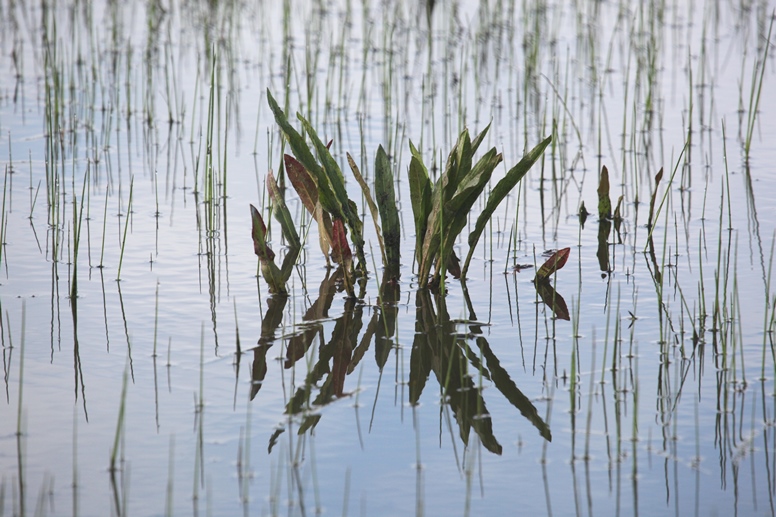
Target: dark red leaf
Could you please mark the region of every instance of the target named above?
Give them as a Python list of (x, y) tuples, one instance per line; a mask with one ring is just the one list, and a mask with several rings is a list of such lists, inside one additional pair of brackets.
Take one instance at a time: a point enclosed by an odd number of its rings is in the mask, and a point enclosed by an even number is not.
[(537, 280), (546, 280), (547, 278), (565, 265), (570, 255), (570, 248), (568, 247), (557, 251), (541, 266), (536, 275)]
[(252, 205), (250, 205), (252, 222), (252, 235), (254, 246), (254, 253), (263, 261), (273, 261), (275, 254), (266, 243), (266, 226), (258, 210)]
[(345, 264), (352, 260), (352, 253), (347, 240), (347, 236), (344, 222), (340, 219), (333, 219), (332, 238), (332, 256), (335, 262), (339, 264)]
[(290, 155), (284, 154), (284, 160), (285, 166), (288, 177), (303, 203), (310, 214), (315, 215), (315, 206), (318, 200), (318, 189), (316, 181), (310, 173), (300, 162)]

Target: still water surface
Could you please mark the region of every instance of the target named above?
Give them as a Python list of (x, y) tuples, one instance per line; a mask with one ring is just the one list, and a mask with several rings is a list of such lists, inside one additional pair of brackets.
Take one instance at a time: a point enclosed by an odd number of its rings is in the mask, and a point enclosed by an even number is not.
[[(776, 292), (771, 285), (776, 206), (773, 51), (764, 59), (774, 2), (488, 2), (257, 2), (0, 2), (0, 158), (4, 174), (0, 292), (4, 399), (0, 405), (0, 515), (408, 515), (773, 515), (776, 484), (774, 309)], [(348, 300), (318, 248), (317, 231), (293, 192), (286, 192), (290, 212), (309, 234), (287, 298), (272, 297), (258, 271), (250, 235), (249, 203), (268, 211), (264, 179), (286, 152), (267, 104), (266, 88), (292, 113), (299, 111), (329, 140), (364, 214), (370, 274), (362, 300)], [(484, 149), (496, 146), (505, 156), (493, 182), (548, 134), (555, 142), (498, 211), (475, 254), (466, 288), (449, 278), (445, 297), (416, 289), (413, 224), (408, 185), (409, 139), (438, 171), (461, 129), (478, 132), (491, 122)], [(344, 162), (349, 151), (370, 178), (377, 146), (383, 144), (393, 161), (403, 234), (401, 275), (390, 305), (379, 306), (380, 253), (367, 207)], [(554, 278), (555, 314), (531, 282), (545, 251), (571, 247), (570, 261)], [(601, 166), (609, 168), (612, 203), (622, 196), (620, 228), (596, 214)], [(211, 84), (213, 112), (214, 200), (206, 202), (206, 162)], [(656, 195), (653, 231), (647, 224), (653, 191)], [(278, 224), (273, 248), (282, 256)], [(580, 221), (582, 203), (592, 215)]]

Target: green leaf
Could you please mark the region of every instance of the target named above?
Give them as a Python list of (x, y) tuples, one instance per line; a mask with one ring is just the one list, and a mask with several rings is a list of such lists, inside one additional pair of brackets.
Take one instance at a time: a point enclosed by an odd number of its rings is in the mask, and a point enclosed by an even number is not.
[(460, 181), (461, 175), (467, 173), (471, 166), (472, 153), (471, 150), (471, 142), (469, 137), (468, 130), (464, 130), (459, 136), (458, 140), (449, 154), (444, 172), (435, 185), (435, 193), (438, 192), (444, 202), (450, 200), (453, 196)]
[(444, 276), (449, 254), (444, 251), (451, 249), (451, 245), (443, 247), (443, 240), (447, 235), (452, 220), (444, 208), (445, 203), (452, 198), (458, 185), (461, 161), (471, 160), (468, 132), (464, 130), (448, 156), (445, 171), (433, 186), (431, 197), (431, 206), (421, 247), (422, 255), (419, 264), (419, 287), (427, 287), (432, 265), (436, 264), (435, 279), (436, 283)]
[(552, 136), (549, 136), (530, 151), (511, 169), (506, 174), (496, 185), (491, 192), (485, 207), (477, 219), (474, 230), (470, 233), (468, 239), (469, 251), (463, 267), (462, 276), (465, 278), (472, 256), (481, 235), (491, 217), (499, 205), (514, 187), (527, 173), (536, 162), (542, 155), (545, 149), (552, 140)]
[[(303, 116), (297, 115), (308, 133), (316, 149), (317, 154), (323, 165), (323, 170), (333, 193), (333, 197), (339, 212), (330, 209), (322, 202), (323, 206), (337, 219), (337, 213), (341, 213), (344, 220), (352, 232), (351, 237), (356, 249), (356, 253), (360, 264), (365, 268), (364, 244), (362, 228), (362, 224), (358, 216), (357, 206), (349, 200), (345, 186), (344, 177), (339, 167), (329, 151), (328, 147), (324, 145), (311, 125)], [(321, 177), (318, 178), (319, 192), (323, 198)]]
[(322, 172), (321, 166), (317, 163), (310, 149), (305, 140), (290, 124), (285, 114), (278, 105), (271, 93), (267, 88), (267, 97), (269, 105), (276, 121), (285, 135), (288, 142), (294, 154), (304, 167), (315, 177), (319, 177)]
[(350, 154), (346, 153), (348, 162), (355, 177), (361, 188), (371, 213), (381, 252), (383, 263), (386, 263), (386, 253), (382, 233), (378, 221), (378, 209), (372, 196), (368, 185), (361, 174), (357, 165)]
[(471, 151), (473, 155), (477, 150), (487, 133), (491, 125), (490, 122), (475, 138), (471, 143)]
[(481, 158), (473, 168), (464, 176), (459, 176), (460, 181), (455, 194), (445, 205), (443, 213), (447, 215), (441, 223), (441, 233), (442, 243), (437, 262), (437, 271), (435, 277), (438, 281), (447, 269), (455, 278), (461, 278), (460, 262), (453, 249), (460, 233), (466, 227), (471, 209), (489, 181), (494, 169), (502, 160), (502, 156), (493, 148)]
[(441, 242), (442, 207), (440, 190), (442, 188), (437, 188), (434, 193), (431, 211), (429, 215), (426, 230), (423, 239), (422, 248), (422, 259), (419, 264), (418, 281), (420, 287), (426, 287), (430, 273), (432, 264), (436, 261)]
[(314, 179), (317, 185), (319, 200), (324, 209), (336, 217), (342, 217), (342, 208), (338, 203), (324, 170), (316, 161), (305, 139), (291, 126), (285, 114), (278, 105), (268, 88), (267, 93), (268, 102), (277, 122), (284, 134), (296, 158)]
[(295, 250), (301, 247), (300, 239), (296, 230), (295, 224), (290, 214), (283, 198), (280, 192), (272, 171), (270, 170), (267, 175), (266, 181), (269, 192), (274, 204), (274, 213), (275, 217), (281, 225), (282, 232), (290, 247)]
[(495, 168), (502, 160), (502, 155), (497, 153), (496, 149), (493, 148), (481, 158), (470, 172), (463, 178), (452, 199), (446, 204), (445, 209), (448, 213), (452, 213), (467, 216), (473, 205), (486, 186)]
[(416, 234), (416, 259), (419, 264), (422, 260), (422, 254), (423, 242), (426, 231), (426, 227), (431, 207), (431, 184), (426, 167), (423, 163), (419, 153), (410, 141), (410, 147), (412, 155), (410, 163), (408, 175), (411, 201)]
[[(347, 205), (348, 196), (345, 188), (344, 177), (339, 166), (330, 153), (329, 148), (323, 143), (310, 123), (301, 114), (297, 114), (297, 118), (301, 121), (304, 128), (311, 140), (321, 163), (324, 174), (328, 184), (335, 197), (335, 201), (342, 211), (343, 215), (349, 217)], [(322, 177), (318, 176), (318, 180), (319, 190), (322, 182)]]
[(383, 147), (379, 145), (375, 161), (375, 189), (385, 243), (386, 268), (391, 274), (398, 275), (400, 262), (400, 224), (396, 202), (396, 196), (393, 181), (393, 175), (388, 157)]

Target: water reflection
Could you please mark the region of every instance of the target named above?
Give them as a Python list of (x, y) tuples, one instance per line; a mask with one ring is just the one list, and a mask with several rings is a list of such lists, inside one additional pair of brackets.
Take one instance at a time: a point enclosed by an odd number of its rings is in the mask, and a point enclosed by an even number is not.
[[(463, 291), (469, 312), (465, 332), (460, 329), (461, 322), (452, 320), (447, 309), (445, 295), (422, 288), (415, 293), (416, 321), (410, 361), (408, 403), (418, 405), (432, 372), (439, 386), (441, 401), (451, 410), (457, 424), (461, 441), (468, 447), (472, 430), (487, 450), (500, 455), (503, 448), (494, 434), (492, 419), (483, 396), (483, 383), (490, 383), (536, 428), (544, 439), (551, 441), (552, 437), (549, 426), (539, 415), (536, 408), (517, 386), (484, 336), (467, 291)], [(309, 356), (310, 347), (317, 338), (320, 344), (308, 366), (303, 380), (286, 404), (284, 413), (299, 423), (297, 433), (301, 435), (313, 429), (322, 419), (321, 408), (353, 393), (345, 391), (346, 377), (354, 371), (374, 342), (375, 364), (381, 373), (396, 342), (398, 303), (402, 288), (392, 275), (385, 275), (381, 284), (379, 302), (371, 316), (363, 310), (367, 305), (355, 298), (345, 297), (341, 315), (336, 318), (330, 336), (324, 337), (324, 323), (330, 321), (329, 314), (335, 295), (344, 291), (342, 268), (331, 273), (329, 269), (319, 288), (318, 298), (312, 303), (291, 335), (284, 337), (286, 345), (282, 368), (289, 369), (298, 366), (301, 359)], [(288, 299), (288, 295), (276, 295), (269, 298), (258, 343), (254, 350), (250, 399), (254, 400), (264, 382), (268, 371), (267, 352), (276, 344)], [(537, 290), (559, 319), (568, 319), (568, 310), (562, 297), (547, 283), (539, 283)], [(281, 427), (270, 438), (269, 451), (287, 427)], [(365, 318), (370, 318), (363, 332)]]
[(558, 319), (568, 321), (570, 320), (570, 314), (564, 298), (559, 294), (548, 280), (538, 280), (534, 282), (536, 290), (544, 304), (552, 310), (553, 315)]

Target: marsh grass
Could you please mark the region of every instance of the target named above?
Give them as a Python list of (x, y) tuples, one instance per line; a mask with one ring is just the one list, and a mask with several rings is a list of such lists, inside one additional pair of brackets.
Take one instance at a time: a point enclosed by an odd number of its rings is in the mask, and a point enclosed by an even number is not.
[(0, 265), (4, 265), (6, 260), (5, 253), (5, 247), (7, 227), (7, 213), (6, 206), (8, 182), (9, 182), (9, 164), (4, 169), (3, 195), (1, 212), (0, 213)]
[[(657, 446), (680, 475), (677, 466), (687, 445), (687, 405), (693, 400), (693, 456), (698, 459), (709, 447), (698, 428), (717, 401), (720, 456), (735, 452), (733, 476), (739, 476), (748, 461), (754, 473), (760, 462), (751, 440), (734, 438), (735, 428), (744, 415), (743, 395), (754, 370), (766, 378), (767, 361), (773, 360), (774, 298), (770, 291), (773, 246), (769, 258), (761, 260), (765, 296), (762, 308), (762, 348), (755, 356), (746, 353), (751, 304), (744, 287), (750, 279), (745, 262), (746, 246), (729, 235), (743, 216), (736, 207), (737, 185), (731, 183), (728, 171), (725, 124), (722, 117), (722, 140), (726, 172), (723, 178), (715, 179), (718, 129), (703, 127), (725, 107), (718, 89), (728, 74), (715, 76), (717, 14), (705, 14), (700, 61), (683, 48), (670, 61), (669, 41), (694, 40), (682, 23), (683, 9), (647, 2), (638, 6), (628, 4), (573, 6), (573, 18), (567, 20), (556, 5), (520, 6), (518, 2), (480, 4), (476, 30), (469, 29), (464, 5), (426, 3), (425, 18), (414, 20), (415, 10), (403, 5), (346, 5), (342, 14), (336, 5), (308, 12), (306, 7), (284, 1), (282, 8), (282, 31), (275, 37), (270, 22), (263, 22), (255, 49), (243, 48), (237, 20), (247, 27), (254, 21), (249, 16), (264, 16), (266, 5), (240, 19), (233, 3), (198, 7), (194, 25), (197, 70), (193, 86), (177, 74), (191, 56), (170, 36), (178, 27), (178, 8), (162, 10), (150, 4), (139, 24), (160, 34), (147, 34), (147, 42), (134, 42), (128, 33), (128, 6), (109, 4), (105, 19), (113, 33), (104, 41), (98, 27), (91, 26), (82, 65), (70, 50), (65, 18), (49, 10), (41, 18), (46, 23), (45, 46), (33, 50), (42, 58), (41, 105), (45, 128), (45, 173), (49, 241), (46, 256), (55, 262), (51, 268), (52, 284), (58, 280), (57, 263), (63, 256), (72, 264), (69, 295), (74, 309), (79, 288), (87, 292), (83, 264), (83, 239), (89, 244), (90, 192), (105, 188), (100, 266), (114, 261), (114, 248), (106, 246), (107, 203), (118, 193), (120, 218), (117, 280), (121, 278), (125, 247), (128, 261), (124, 273), (138, 266), (127, 248), (129, 224), (139, 224), (133, 213), (154, 213), (158, 229), (161, 212), (166, 211), (155, 169), (162, 166), (156, 130), (160, 122), (181, 123), (177, 131), (168, 131), (173, 140), (188, 132), (192, 143), (199, 133), (199, 148), (191, 143), (191, 156), (181, 151), (185, 172), (194, 171), (200, 255), (206, 255), (212, 327), (216, 328), (216, 314), (224, 307), (218, 293), (217, 260), (241, 254), (245, 238), (227, 252), (227, 227), (243, 227), (227, 210), (228, 195), (247, 203), (239, 173), (227, 176), (227, 166), (239, 169), (239, 91), (249, 91), (243, 79), (262, 87), (277, 81), (283, 94), (283, 115), (296, 103), (304, 116), (298, 131), (315, 163), (327, 173), (341, 167), (343, 154), (360, 183), (363, 213), (368, 205), (375, 226), (375, 235), (361, 235), (364, 249), (372, 237), (385, 241), (379, 251), (385, 271), (403, 271), (399, 262), (403, 250), (407, 262), (412, 231), (389, 237), (387, 227), (399, 227), (409, 212), (385, 215), (378, 183), (387, 200), (413, 194), (406, 163), (415, 157), (406, 149), (407, 135), (419, 136), (418, 154), (422, 151), (430, 166), (425, 171), (430, 186), (447, 177), (448, 185), (455, 184), (443, 166), (447, 143), (460, 136), (466, 123), (479, 124), (481, 120), (493, 119), (488, 138), (507, 149), (529, 149), (528, 141), (542, 141), (538, 133), (552, 128), (550, 153), (539, 153), (542, 170), (516, 181), (517, 188), (502, 198), (516, 206), (496, 211), (482, 224), (472, 216), (490, 211), (491, 201), (475, 201), (457, 235), (453, 230), (459, 224), (451, 198), (439, 204), (438, 224), (428, 234), (444, 251), (431, 258), (413, 256), (413, 270), (427, 270), (419, 282), (441, 287), (454, 297), (458, 281), (444, 280), (450, 262), (441, 257), (470, 245), (463, 270), (464, 279), (480, 232), (490, 242), (481, 255), (486, 283), (491, 259), (516, 262), (533, 245), (540, 249), (565, 247), (570, 234), (562, 219), (600, 184), (591, 186), (585, 164), (593, 150), (599, 163), (621, 151), (620, 161), (612, 167), (611, 186), (622, 182), (623, 201), (612, 211), (612, 198), (608, 199), (608, 209), (600, 210), (599, 243), (607, 279), (599, 286), (590, 275), (595, 272), (595, 235), (574, 227), (579, 246), (571, 261), (578, 261), (578, 296), (572, 302), (571, 343), (562, 338), (568, 333), (557, 302), (562, 299), (559, 292), (569, 288), (569, 278), (558, 273), (547, 296), (518, 297), (518, 284), (525, 284), (515, 270), (513, 292), (507, 278), (509, 312), (517, 331), (514, 343), (493, 341), (493, 357), (484, 344), (474, 352), (472, 342), (480, 345), (490, 330), (480, 333), (473, 322), (465, 333), (455, 327), (463, 324), (450, 320), (444, 300), (430, 299), (404, 311), (413, 293), (406, 288), (415, 280), (397, 279), (396, 285), (377, 281), (379, 267), (372, 252), (372, 266), (376, 279), (358, 292), (359, 283), (368, 272), (354, 263), (349, 296), (376, 291), (378, 305), (368, 325), (358, 313), (360, 303), (342, 302), (333, 288), (330, 297), (331, 315), (301, 316), (306, 329), (316, 329), (306, 341), (287, 334), (297, 327), (301, 313), (297, 312), (309, 295), (307, 275), (323, 269), (322, 262), (331, 258), (331, 242), (322, 250), (325, 259), (317, 260), (305, 249), (310, 228), (315, 219), (319, 235), (326, 232), (322, 211), (294, 209), (293, 191), (285, 189), (286, 180), (294, 174), (286, 164), (285, 145), (297, 152), (286, 135), (284, 140), (269, 131), (266, 144), (254, 139), (254, 154), (267, 154), (267, 168), (279, 171), (270, 184), (254, 164), (257, 178), (256, 211), (266, 223), (263, 241), (284, 258), (269, 299), (257, 282), (259, 312), (271, 315), (264, 319), (258, 349), (243, 350), (240, 333), (257, 334), (258, 322), (241, 317), (246, 329), (238, 329), (238, 309), (234, 301), (237, 370), (234, 373), (234, 411), (247, 369), (238, 369), (242, 351), (254, 352), (254, 366), (269, 365), (269, 374), (261, 383), (279, 377), (283, 380), (282, 408), (289, 406), (289, 394), (302, 378), (307, 392), (301, 413), (287, 416), (287, 442), (273, 451), (270, 443), (268, 484), (270, 513), (279, 513), (284, 508), (284, 482), (293, 505), (305, 505), (311, 484), (317, 511), (342, 504), (342, 510), (354, 510), (352, 503), (366, 482), (345, 467), (338, 470), (336, 496), (330, 494), (330, 445), (319, 440), (317, 446), (326, 450), (316, 457), (313, 424), (301, 423), (317, 417), (319, 437), (337, 425), (330, 426), (326, 404), (315, 402), (312, 392), (331, 377), (314, 378), (313, 370), (324, 371), (332, 364), (320, 359), (322, 349), (358, 336), (361, 358), (373, 341), (378, 372), (370, 376), (370, 367), (359, 365), (358, 391), (374, 389), (373, 426), (384, 425), (380, 395), (386, 394), (383, 370), (391, 353), (396, 358), (395, 401), (404, 400), (407, 385), (411, 400), (416, 440), (416, 508), (418, 513), (436, 511), (435, 500), (425, 501), (427, 484), (433, 494), (440, 480), (422, 474), (421, 457), (431, 469), (438, 460), (437, 451), (428, 446), (415, 415), (428, 414), (420, 405), (419, 390), (434, 369), (418, 370), (433, 361), (443, 362), (435, 372), (440, 385), (439, 432), (446, 424), (453, 444), (442, 449), (447, 453), (452, 449), (458, 463), (466, 499), (462, 503), (465, 512), (478, 513), (476, 478), (480, 476), (480, 492), (494, 499), (489, 483), (496, 483), (483, 449), (494, 445), (478, 434), (466, 443), (463, 455), (459, 455), (463, 433), (458, 420), (463, 414), (451, 402), (472, 378), (471, 391), (492, 396), (496, 386), (495, 352), (500, 355), (507, 371), (523, 360), (523, 383), (542, 373), (542, 400), (547, 402), (544, 419), (548, 427), (551, 419), (561, 430), (572, 424), (571, 436), (560, 433), (560, 448), (572, 441), (571, 479), (574, 485), (574, 508), (584, 514), (587, 489), (589, 514), (604, 508), (606, 488), (591, 491), (591, 484), (607, 487), (605, 478), (595, 475), (601, 455), (608, 459), (610, 503), (616, 492), (618, 511), (624, 511), (628, 495), (621, 488), (632, 477), (633, 497), (639, 496), (644, 510), (643, 484), (636, 481), (656, 482), (651, 464), (658, 459), (649, 451), (650, 468), (645, 468), (644, 439), (656, 429), (666, 443)], [(204, 440), (211, 423), (204, 421), (204, 380), (220, 365), (203, 362), (204, 338), (200, 339), (200, 391), (195, 395), (195, 480), (193, 494), (196, 511), (210, 508), (215, 514), (222, 510), (212, 502), (220, 498), (214, 480), (221, 476), (218, 467), (210, 467), (210, 442)], [(686, 80), (678, 80), (680, 94), (687, 93), (681, 138), (686, 144), (669, 181), (654, 181), (651, 178), (663, 161), (663, 146), (674, 138), (669, 70), (685, 66)], [(766, 73), (771, 28), (752, 69), (752, 92), (739, 140), (748, 160), (757, 129), (767, 128), (758, 104), (764, 88), (767, 93)], [(262, 457), (251, 452), (251, 405), (236, 442), (238, 493), (244, 513), (253, 513), (256, 499), (249, 467), (264, 465)], [(111, 458), (116, 513), (130, 509), (129, 472), (122, 460), (134, 414), (129, 406), (117, 422)], [(541, 464), (548, 512), (562, 513), (570, 507), (553, 493), (569, 473), (552, 461), (558, 448), (544, 439)], [(9, 266), (4, 242), (20, 242), (13, 226), (11, 164), (6, 169), (2, 213), (0, 217), (0, 260), (15, 282), (16, 259)], [(344, 216), (353, 207), (332, 185), (342, 222), (336, 238), (358, 251), (355, 227), (367, 221), (354, 209), (355, 218)], [(138, 310), (127, 293), (127, 307), (118, 286), (118, 303), (127, 342), (127, 364), (124, 371), (124, 388), (128, 373), (135, 379), (131, 361), (130, 331), (138, 331)], [(752, 433), (764, 433), (765, 443), (771, 443), (768, 428), (760, 426), (759, 404), (768, 421), (767, 381), (745, 402)], [(293, 373), (274, 363), (266, 349), (292, 351), (291, 345), (305, 341), (306, 358)], [(168, 326), (166, 301), (177, 288), (160, 298), (157, 278), (153, 324), (153, 356), (157, 356), (158, 329)], [(646, 236), (647, 259), (655, 292), (649, 294), (647, 308), (635, 309), (645, 276), (638, 249)], [(600, 341), (584, 339), (581, 330), (592, 317), (601, 322), (600, 305), (603, 304), (606, 319), (603, 354), (596, 354)], [(709, 206), (720, 200), (720, 211), (698, 225), (692, 189), (707, 183), (702, 195), (704, 216), (708, 191)], [(174, 434), (170, 438), (165, 514), (174, 514)], [(595, 32), (601, 13), (611, 16), (614, 9), (622, 26), (607, 40)], [(668, 499), (683, 513), (686, 497), (678, 479), (669, 480), (671, 472), (665, 468)], [(565, 364), (571, 369), (569, 415), (557, 410), (557, 390), (565, 380)], [(134, 175), (143, 167), (153, 174), (150, 198), (144, 200), (140, 189), (133, 198)], [(416, 324), (416, 332), (408, 335), (421, 344), (421, 334), (445, 330), (446, 334), (408, 351), (405, 323)], [(175, 232), (186, 233), (195, 217), (187, 218), (186, 197), (174, 186), (171, 198), (184, 199), (183, 217), (176, 216)], [(109, 343), (115, 306), (102, 290), (106, 340)], [(750, 241), (759, 237), (753, 186), (746, 199), (752, 216)], [(622, 111), (622, 137), (608, 135), (608, 117)], [(105, 106), (81, 117), (79, 94)], [(75, 171), (81, 168), (81, 156), (91, 156), (79, 198)], [(36, 214), (33, 175), (39, 172), (30, 157), (30, 219)], [(623, 311), (632, 314), (629, 329), (627, 319), (620, 316), (620, 288), (633, 289)], [(640, 192), (652, 193), (646, 232), (643, 231), (645, 204), (639, 205)], [(412, 216), (421, 252), (427, 232), (416, 231), (429, 218)], [(534, 341), (533, 365), (526, 366), (522, 342)], [(179, 390), (170, 382), (171, 336), (167, 347), (169, 397), (172, 401)], [(581, 424), (584, 375), (589, 375), (585, 424)], [(185, 332), (175, 338), (180, 342), (180, 362), (188, 360), (185, 344), (191, 337)], [(488, 308), (498, 314), (498, 288), (488, 292)], [(691, 166), (701, 158), (707, 162), (708, 175), (701, 177)], [(226, 297), (243, 296), (240, 283), (227, 284)], [(330, 151), (311, 127), (336, 138)], [(43, 478), (38, 501), (53, 487), (53, 476)], [(486, 406), (480, 395), (472, 405), (475, 416), (482, 417)], [(736, 505), (742, 500), (743, 478), (734, 477)], [(503, 419), (502, 402), (490, 404), (493, 420)], [(686, 261), (679, 262), (684, 227), (688, 244)], [(155, 250), (161, 256), (159, 268), (170, 262), (170, 249)], [(706, 481), (706, 471), (696, 470), (706, 493), (715, 494)], [(567, 39), (579, 38), (566, 51), (565, 61), (558, 51)], [(735, 7), (740, 23), (756, 11)], [(190, 117), (184, 115), (191, 90), (196, 100)], [(520, 316), (526, 303), (538, 302), (528, 318)], [(52, 362), (61, 361), (52, 329)], [(420, 119), (411, 111), (419, 94), (422, 101)], [(81, 318), (90, 314), (88, 296), (82, 300)], [(324, 338), (330, 326), (337, 326), (337, 340)], [(704, 357), (704, 343), (713, 342), (715, 354)], [(729, 481), (730, 467), (719, 460), (723, 478)], [(5, 501), (6, 482), (0, 485), (0, 514)], [(501, 184), (482, 183), (493, 197)], [(252, 377), (249, 399), (257, 395), (258, 381)], [(58, 303), (58, 283), (52, 287), (52, 306)], [(74, 496), (74, 514), (87, 509)], [(262, 402), (274, 400), (271, 390), (263, 389)], [(434, 197), (421, 193), (415, 200), (432, 203)], [(371, 149), (381, 148), (370, 171)], [(267, 117), (256, 114), (257, 134)], [(59, 315), (52, 307), (52, 328), (59, 325)], [(129, 202), (121, 179), (129, 175)], [(478, 303), (486, 295), (476, 287), (472, 291)], [(698, 227), (697, 250), (688, 243)], [(275, 49), (269, 38), (282, 39), (282, 49)], [(74, 431), (74, 480), (78, 461)], [(398, 240), (406, 249), (392, 248), (387, 242)], [(704, 461), (704, 469), (717, 470), (714, 461)], [(591, 372), (581, 372), (580, 365), (591, 361)], [(368, 455), (371, 436), (361, 437)], [(613, 242), (607, 224), (615, 226), (616, 242)], [(80, 482), (83, 490), (91, 490), (83, 474)], [(166, 98), (166, 109), (160, 109), (158, 96)], [(617, 219), (626, 225), (621, 240)], [(426, 397), (436, 401), (434, 390), (426, 390)], [(683, 336), (692, 331), (692, 348)], [(744, 173), (756, 179), (756, 167)], [(585, 471), (573, 464), (585, 459)], [(495, 236), (511, 228), (508, 238)], [(90, 13), (89, 5), (73, 11)], [(499, 316), (492, 322), (498, 336)], [(400, 224), (385, 223), (396, 215)], [(459, 237), (467, 229), (468, 243)], [(697, 280), (697, 292), (687, 287)], [(347, 367), (355, 368), (355, 353)], [(334, 241), (334, 224), (327, 240)], [(511, 43), (513, 33), (524, 34)], [(343, 245), (338, 258), (345, 262)], [(87, 234), (82, 233), (82, 223), (87, 222)], [(427, 353), (435, 347), (445, 353)], [(605, 443), (598, 425), (604, 425)], [(264, 487), (258, 475), (255, 487)], [(659, 189), (666, 189), (658, 204)], [(657, 390), (657, 405), (650, 401)], [(718, 3), (715, 9), (729, 12)], [(524, 454), (531, 454), (527, 441)], [(611, 148), (619, 140), (621, 149)], [(293, 185), (304, 205), (304, 197)]]
[(120, 252), (117, 270), (117, 276), (116, 280), (120, 282), (121, 276), (121, 271), (125, 249), (129, 227), (131, 223), (132, 213), (132, 206), (134, 186), (134, 175), (130, 181), (130, 187), (129, 196), (125, 218), (125, 222), (121, 242)]
[(774, 10), (770, 17), (770, 21), (766, 40), (762, 44), (763, 52), (762, 57), (756, 57), (752, 72), (749, 100), (749, 106), (747, 112), (746, 130), (744, 140), (744, 155), (747, 162), (749, 161), (751, 145), (754, 134), (756, 120), (761, 97), (766, 66), (768, 62), (768, 56), (771, 45), (771, 38), (774, 19), (776, 19), (776, 10)]

